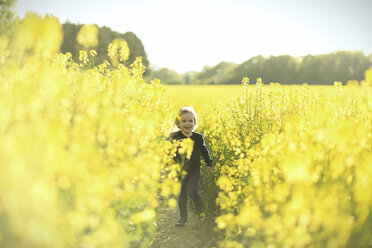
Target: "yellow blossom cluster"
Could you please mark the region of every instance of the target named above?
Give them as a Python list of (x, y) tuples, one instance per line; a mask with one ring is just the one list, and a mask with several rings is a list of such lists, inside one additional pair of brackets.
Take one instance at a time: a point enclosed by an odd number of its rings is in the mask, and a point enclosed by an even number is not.
[[(193, 146), (191, 138), (180, 143), (167, 140), (173, 120), (172, 116), (181, 106), (194, 106), (199, 117), (197, 132), (203, 133), (214, 163), (215, 177), (206, 174), (203, 163), (200, 189), (205, 209), (204, 218), (211, 219), (215, 217), (216, 232), (221, 232), (219, 247), (367, 247), (371, 245), (372, 207), (372, 69), (367, 70), (363, 82), (350, 81), (345, 87), (340, 81), (331, 86), (282, 86), (275, 82), (265, 86), (260, 77), (253, 86), (248, 77), (243, 77), (242, 86), (168, 86), (165, 90), (157, 78), (146, 84), (143, 75), (145, 69), (140, 56), (130, 65), (123, 64), (130, 55), (127, 43), (121, 40), (114, 40), (107, 49), (111, 59), (95, 67), (86, 65), (98, 54), (93, 50), (80, 52), (80, 65), (72, 60), (71, 54), (56, 54), (62, 42), (62, 29), (57, 19), (50, 16), (42, 18), (29, 12), (20, 23), (14, 37), (0, 37), (0, 247), (150, 247), (155, 233), (157, 209), (162, 202), (176, 209), (182, 164), (174, 163), (173, 156), (177, 151), (186, 158), (190, 156)], [(87, 48), (95, 46), (97, 34), (95, 26), (83, 26), (78, 35), (79, 43)]]
[[(2, 58), (0, 70), (0, 247), (149, 247), (153, 241), (153, 234), (155, 230), (156, 210), (159, 204), (158, 194), (167, 199), (170, 206), (175, 207), (175, 196), (179, 191), (176, 165), (166, 166), (171, 157), (168, 153), (170, 143), (161, 137), (168, 135), (166, 128), (168, 111), (162, 97), (162, 89), (157, 83), (147, 84), (142, 78), (144, 67), (139, 58), (131, 68), (123, 66), (113, 69), (108, 61), (98, 66), (86, 70), (73, 61), (71, 54), (56, 54), (61, 43), (62, 29), (57, 19), (47, 16), (43, 18), (30, 13), (20, 22), (15, 39), (15, 56)], [(87, 46), (94, 45), (88, 30), (82, 29), (79, 41)], [(84, 51), (80, 53), (80, 59), (84, 64), (97, 53), (92, 50), (88, 53)], [(1, 50), (7, 50), (7, 39), (1, 38)], [(161, 172), (166, 170), (168, 174), (164, 177)]]
[(16, 46), (17, 50), (18, 48), (17, 59), (23, 61), (31, 56), (44, 57), (49, 57), (49, 58), (58, 52), (63, 39), (62, 27), (57, 18), (48, 15), (44, 18), (40, 18), (35, 14), (31, 12), (27, 12), (24, 18), (20, 23), (17, 31), (15, 39)]
[[(200, 189), (208, 214), (212, 213), (216, 223), (216, 231), (222, 233), (219, 247), (368, 247), (372, 242), (371, 236), (372, 217), (372, 120), (372, 90), (369, 83), (370, 69), (366, 74), (366, 79), (361, 83), (350, 82), (346, 87), (340, 82), (335, 82), (333, 86), (308, 86), (307, 84), (291, 86), (282, 86), (276, 83), (265, 86), (259, 78), (256, 85), (248, 85), (249, 79), (243, 77), (242, 88), (230, 86), (216, 86), (212, 87), (198, 86), (180, 87), (170, 86), (166, 87), (168, 96), (174, 106), (190, 105), (196, 108), (199, 118), (198, 131), (203, 133), (214, 161), (215, 179), (210, 179), (207, 174), (202, 175)], [(183, 98), (179, 92), (185, 93)]]
[(119, 63), (120, 62), (124, 62), (128, 60), (130, 53), (127, 42), (124, 40), (117, 38), (116, 37), (109, 45), (108, 50), (108, 54), (110, 58), (113, 65), (113, 66), (117, 66)]
[(372, 241), (370, 232), (372, 207), (372, 125), (372, 91), (370, 86), (344, 86), (336, 81), (335, 86), (311, 87), (306, 85), (286, 87), (277, 85), (265, 86), (259, 80), (256, 86), (244, 85), (245, 89), (241, 96), (228, 103), (215, 114), (209, 113), (207, 123), (201, 124), (216, 163), (216, 177), (217, 192), (207, 192), (203, 194), (217, 194), (217, 201), (218, 208), (216, 220), (217, 228), (224, 232), (224, 239), (220, 242), (220, 247), (229, 247), (234, 243), (236, 247), (367, 247)]
[(93, 47), (97, 46), (98, 42), (97, 36), (98, 34), (98, 27), (95, 25), (83, 25), (79, 31), (77, 35), (77, 39), (78, 43), (82, 45), (86, 48)]

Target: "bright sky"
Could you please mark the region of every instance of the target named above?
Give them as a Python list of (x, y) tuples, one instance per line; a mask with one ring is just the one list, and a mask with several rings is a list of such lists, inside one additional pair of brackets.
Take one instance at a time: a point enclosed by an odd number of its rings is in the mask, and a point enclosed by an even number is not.
[(66, 0), (62, 1), (52, 0), (18, 0), (16, 11), (19, 16), (23, 17), (26, 11), (30, 10), (41, 15), (51, 14), (57, 17), (62, 24), (67, 20), (74, 23), (87, 24), (96, 24), (109, 27), (113, 30), (123, 33), (130, 31), (136, 34), (143, 43), (152, 67), (157, 69), (163, 67), (173, 69), (181, 73), (191, 70), (200, 71), (206, 65), (213, 66), (223, 61), (241, 63), (259, 54), (266, 56), (288, 54), (294, 56), (299, 56), (334, 52), (340, 50), (363, 51), (365, 55), (372, 54), (372, 0), (189, 0), (155, 0)]

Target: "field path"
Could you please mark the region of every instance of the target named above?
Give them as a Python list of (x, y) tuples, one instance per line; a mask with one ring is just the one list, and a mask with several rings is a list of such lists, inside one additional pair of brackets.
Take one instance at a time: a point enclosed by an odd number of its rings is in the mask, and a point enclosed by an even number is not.
[(173, 210), (168, 208), (163, 208), (158, 215), (157, 224), (157, 229), (155, 237), (155, 241), (151, 248), (208, 248), (217, 247), (215, 243), (216, 241), (215, 235), (213, 232), (213, 227), (209, 225), (202, 223), (198, 221), (194, 212), (189, 210), (189, 219), (184, 227), (176, 227), (175, 224), (179, 217), (178, 211), (177, 209)]

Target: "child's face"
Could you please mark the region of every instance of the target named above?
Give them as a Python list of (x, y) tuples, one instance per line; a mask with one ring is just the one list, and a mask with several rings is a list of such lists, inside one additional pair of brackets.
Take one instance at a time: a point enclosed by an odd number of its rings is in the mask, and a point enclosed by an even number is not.
[(191, 113), (185, 113), (181, 115), (181, 117), (179, 127), (184, 134), (191, 134), (195, 125), (194, 115)]

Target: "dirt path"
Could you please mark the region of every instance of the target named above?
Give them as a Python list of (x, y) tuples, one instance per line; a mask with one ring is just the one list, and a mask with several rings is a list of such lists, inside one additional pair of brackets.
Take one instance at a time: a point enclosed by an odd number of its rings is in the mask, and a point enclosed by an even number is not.
[(178, 210), (172, 210), (168, 208), (162, 208), (158, 216), (157, 225), (158, 225), (157, 230), (155, 237), (155, 241), (152, 248), (208, 248), (217, 247), (216, 242), (216, 236), (213, 231), (213, 227), (209, 224), (203, 223), (197, 220), (196, 214), (192, 211), (189, 211), (189, 216), (188, 221), (184, 227), (176, 227), (175, 224), (179, 217)]

